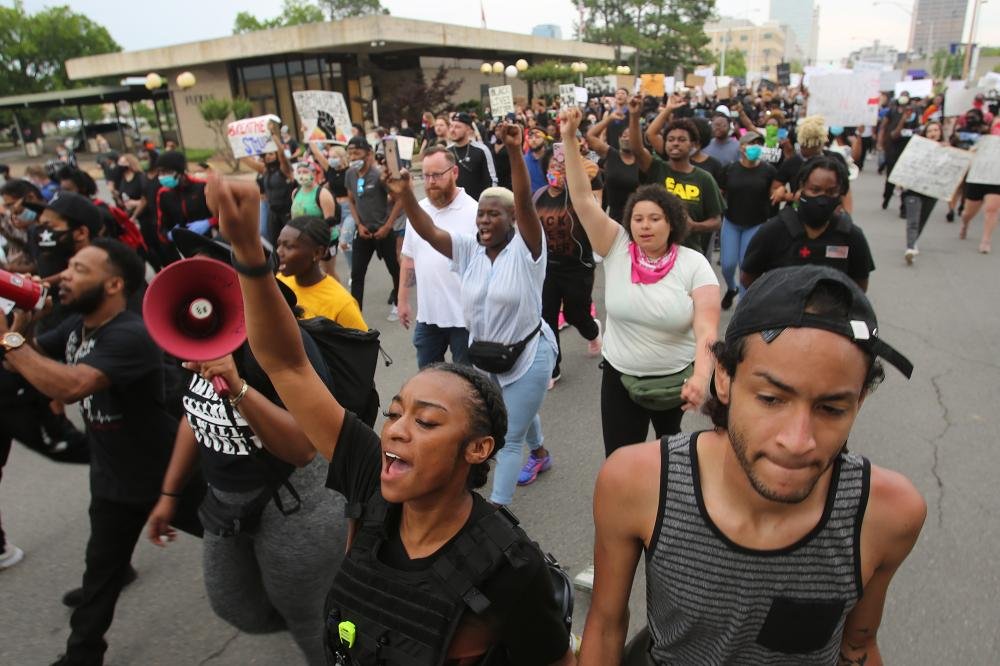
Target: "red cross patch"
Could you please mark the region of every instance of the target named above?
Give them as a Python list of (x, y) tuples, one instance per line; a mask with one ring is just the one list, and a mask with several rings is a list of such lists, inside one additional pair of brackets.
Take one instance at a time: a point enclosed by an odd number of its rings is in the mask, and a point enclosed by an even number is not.
[(811, 256), (811, 251), (806, 245), (800, 248), (798, 253), (801, 258), (805, 259)]

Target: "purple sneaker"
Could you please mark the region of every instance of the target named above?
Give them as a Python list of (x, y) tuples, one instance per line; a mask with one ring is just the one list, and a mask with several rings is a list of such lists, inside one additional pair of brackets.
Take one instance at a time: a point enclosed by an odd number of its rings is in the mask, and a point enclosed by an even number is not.
[(517, 485), (522, 486), (529, 485), (537, 479), (538, 474), (548, 471), (551, 466), (551, 456), (546, 456), (543, 458), (537, 458), (529, 454), (527, 461), (522, 468), (519, 474)]

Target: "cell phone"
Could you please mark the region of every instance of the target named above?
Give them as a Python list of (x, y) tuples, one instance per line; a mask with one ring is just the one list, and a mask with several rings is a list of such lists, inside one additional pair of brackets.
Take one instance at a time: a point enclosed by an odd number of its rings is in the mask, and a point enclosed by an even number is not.
[(390, 174), (394, 178), (400, 178), (400, 163), (398, 151), (398, 147), (396, 139), (388, 138), (383, 140), (386, 166)]
[(559, 163), (565, 163), (565, 155), (564, 144), (561, 142), (555, 142), (552, 147), (553, 151), (553, 155), (552, 159)]

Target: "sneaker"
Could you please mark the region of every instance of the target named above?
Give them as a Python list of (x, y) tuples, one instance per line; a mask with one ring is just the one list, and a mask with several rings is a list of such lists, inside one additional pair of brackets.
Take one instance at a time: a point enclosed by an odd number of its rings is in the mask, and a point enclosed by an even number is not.
[(24, 556), (23, 550), (8, 542), (0, 555), (0, 570), (3, 570), (12, 567), (22, 560)]
[(729, 289), (722, 298), (721, 305), (721, 310), (729, 310), (732, 306), (733, 302), (739, 291), (735, 290)]
[[(69, 591), (63, 595), (62, 601), (65, 606), (72, 608), (76, 608), (82, 603), (83, 597), (83, 591), (81, 587)], [(137, 579), (137, 572), (130, 564), (123, 587), (127, 587)]]
[(594, 565), (590, 564), (574, 577), (573, 582), (573, 586), (578, 589), (586, 591), (589, 591), (593, 589), (594, 581)]
[(551, 466), (551, 456), (546, 456), (540, 459), (529, 454), (527, 461), (521, 470), (518, 478), (517, 485), (522, 486), (529, 485), (534, 482), (539, 474), (548, 471)]
[(550, 378), (548, 385), (548, 390), (552, 390), (557, 382), (561, 379), (561, 372)]
[(949, 208), (948, 212), (947, 212), (945, 217), (947, 222), (951, 223), (955, 221), (955, 210), (951, 208)]
[(387, 317), (387, 321), (394, 322), (399, 321), (398, 307), (395, 305), (393, 305)]
[(917, 254), (917, 251), (913, 249), (907, 249), (904, 254), (904, 258), (907, 265), (911, 265), (914, 263), (914, 259)]
[(596, 357), (600, 355), (602, 351), (603, 342), (602, 333), (602, 326), (600, 320), (595, 318), (594, 320), (598, 329), (597, 337), (592, 340), (588, 341), (588, 346), (587, 353), (589, 357)]

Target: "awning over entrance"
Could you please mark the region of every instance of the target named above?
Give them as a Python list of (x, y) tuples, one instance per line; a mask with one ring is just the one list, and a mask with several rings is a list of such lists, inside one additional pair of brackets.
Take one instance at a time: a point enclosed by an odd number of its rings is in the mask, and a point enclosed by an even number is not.
[(154, 93), (143, 87), (117, 86), (90, 86), (86, 87), (48, 92), (9, 96), (0, 98), (0, 108), (49, 108), (54, 107), (112, 103), (123, 101), (136, 101), (144, 99), (168, 98), (169, 94), (166, 89)]

